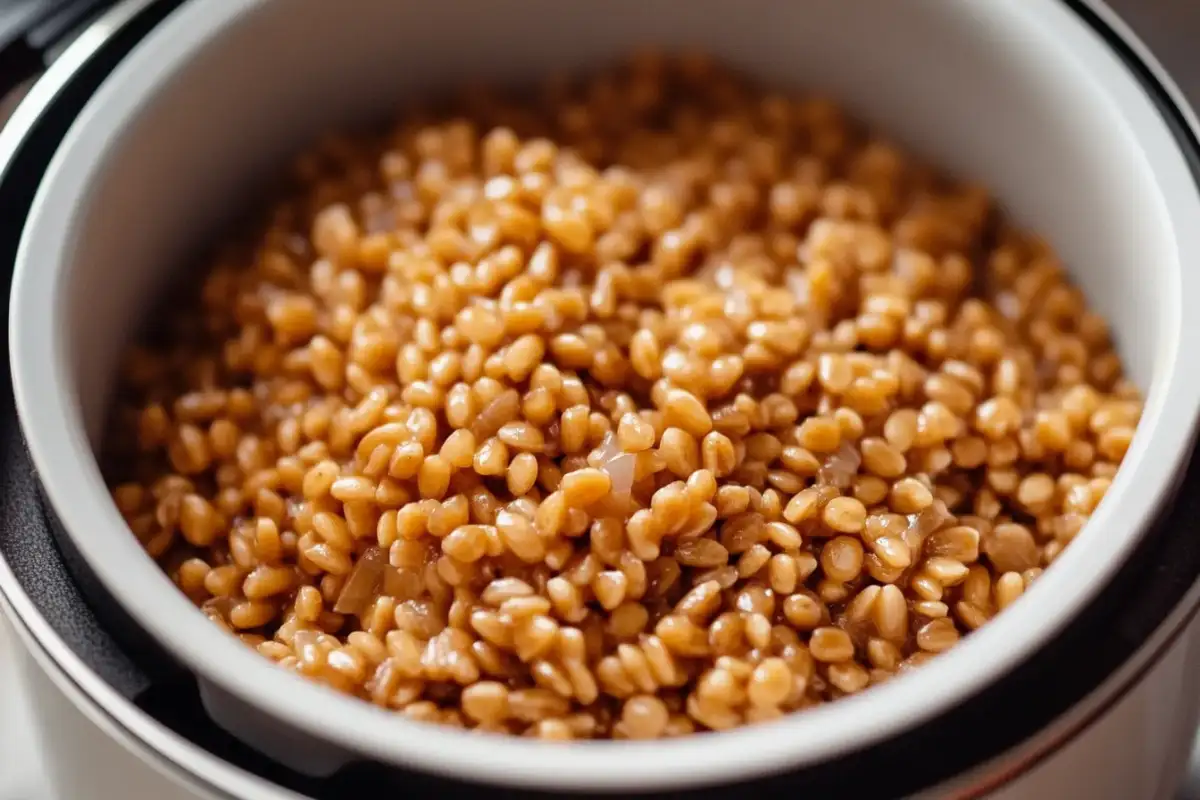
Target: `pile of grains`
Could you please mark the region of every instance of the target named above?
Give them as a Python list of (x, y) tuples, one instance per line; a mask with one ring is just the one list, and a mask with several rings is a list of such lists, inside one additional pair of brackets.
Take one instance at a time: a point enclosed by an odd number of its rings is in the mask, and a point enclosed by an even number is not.
[(951, 182), (856, 124), (826, 100), (769, 93), (705, 58), (648, 55), (584, 80), (559, 80), (517, 101), (476, 89), (446, 111), (414, 112), (387, 132), (328, 140), (294, 164), (290, 190), (255, 237), (219, 254), (191, 311), (176, 311), (127, 361), (105, 456), (115, 501), (136, 536), (205, 614), (279, 665), (415, 719), (550, 739), (668, 737), (762, 721), (863, 690), (939, 654), (1016, 600), (1078, 534), (1110, 484), (1142, 410), (1106, 332), (1047, 245), (1002, 221), (983, 190)]

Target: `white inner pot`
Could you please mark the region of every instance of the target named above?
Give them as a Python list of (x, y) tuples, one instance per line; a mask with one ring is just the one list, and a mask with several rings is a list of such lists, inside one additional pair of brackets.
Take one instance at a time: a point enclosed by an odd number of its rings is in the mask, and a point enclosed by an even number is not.
[[(351, 5), (318, 0), (192, 0), (142, 43), (105, 83), (73, 128), (46, 175), (22, 242), (12, 300), (10, 344), (19, 411), (34, 460), (63, 525), (105, 586), (146, 629), (200, 676), (219, 722), (267, 751), (324, 772), (354, 753), (468, 779), (554, 788), (680, 787), (799, 767), (868, 746), (964, 699), (1034, 652), (1087, 603), (1135, 544), (1187, 456), (1200, 393), (1198, 371), (1180, 366), (1200, 347), (1200, 296), (1200, 205), (1183, 157), (1148, 97), (1101, 40), (1055, 0), (1012, 3), (930, 0), (693, 0), (686, 4), (655, 0), (441, 0), (357, 0)], [(1149, 396), (1145, 415), (1126, 462), (1086, 531), (1018, 603), (935, 662), (863, 694), (767, 724), (722, 734), (651, 743), (593, 742), (557, 746), (418, 725), (281, 671), (209, 623), (145, 555), (108, 498), (93, 452), (105, 422), (118, 358), (169, 272), (186, 262), (285, 156), (326, 129), (400, 109), (406, 99), (473, 80), (532, 81), (557, 69), (595, 67), (645, 43), (700, 47), (782, 87), (812, 88), (827, 93), (931, 161), (991, 187), (1020, 222), (1048, 236), (1095, 308), (1111, 320), (1125, 366)]]

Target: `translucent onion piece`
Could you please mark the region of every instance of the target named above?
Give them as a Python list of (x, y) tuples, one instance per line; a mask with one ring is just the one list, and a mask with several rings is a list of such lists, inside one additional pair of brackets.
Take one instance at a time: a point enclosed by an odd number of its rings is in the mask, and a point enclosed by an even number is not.
[(634, 510), (632, 491), (637, 470), (638, 458), (636, 454), (627, 453), (622, 450), (614, 435), (610, 432), (599, 447), (592, 451), (588, 457), (588, 464), (603, 471), (609, 476), (611, 485), (609, 494), (588, 509), (597, 517), (612, 517), (624, 519)]
[(861, 456), (857, 449), (847, 442), (843, 442), (836, 451), (828, 456), (818, 471), (818, 482), (832, 486), (840, 489), (845, 489), (850, 487), (861, 463)]
[(515, 389), (508, 389), (496, 397), (485, 407), (472, 424), (471, 431), (477, 442), (481, 442), (495, 435), (503, 425), (515, 419), (520, 409), (520, 396)]
[(614, 434), (610, 431), (606, 435), (600, 446), (591, 451), (587, 458), (588, 465), (602, 470), (605, 465), (618, 456), (624, 453)]
[(919, 555), (925, 539), (931, 534), (957, 519), (948, 510), (942, 500), (935, 500), (931, 505), (919, 513), (908, 515), (909, 525), (903, 535), (904, 540), (912, 551), (914, 559)]
[(634, 481), (637, 457), (630, 453), (622, 453), (605, 462), (600, 468), (609, 475), (612, 485), (610, 491), (614, 496), (628, 498)]
[(368, 548), (358, 560), (340, 592), (333, 609), (336, 613), (347, 614), (360, 614), (375, 598), (384, 580), (385, 567), (389, 566), (386, 555), (380, 548), (375, 546)]

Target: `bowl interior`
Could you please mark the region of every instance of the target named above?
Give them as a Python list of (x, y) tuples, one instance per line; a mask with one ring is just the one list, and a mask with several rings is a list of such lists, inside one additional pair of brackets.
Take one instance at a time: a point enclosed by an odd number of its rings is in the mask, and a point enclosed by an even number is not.
[[(13, 312), (33, 327), (14, 333), (14, 364), (30, 444), (68, 528), (105, 582), (116, 585), (119, 599), (151, 598), (135, 615), (189, 659), (207, 647), (212, 661), (238, 666), (248, 685), (265, 686), (268, 670), (189, 611), (138, 550), (102, 491), (92, 449), (101, 438), (119, 356), (161, 288), (296, 148), (326, 130), (399, 110), (407, 101), (470, 81), (517, 82), (604, 63), (642, 44), (704, 49), (778, 86), (819, 90), (937, 164), (990, 187), (1019, 221), (1052, 241), (1093, 306), (1110, 320), (1128, 371), (1151, 398), (1147, 424), (1154, 427), (1181, 340), (1182, 310), (1198, 288), (1181, 277), (1179, 232), (1161, 181), (1180, 160), (1147, 101), (1109, 52), (1056, 2), (1037, 0), (1019, 4), (876, 0), (692, 0), (685, 6), (658, 0), (509, 0), (449, 0), (435, 4), (393, 0), (356, 0), (352, 10), (326, 0), (229, 0), (188, 4), (117, 71), (81, 119), (52, 170), (24, 242)], [(746, 744), (710, 767), (695, 756), (704, 743), (655, 745), (663, 757), (676, 752), (671, 781), (725, 775), (766, 763), (804, 762), (865, 741), (880, 731), (915, 721), (887, 685), (879, 691), (870, 732), (847, 716), (860, 707), (849, 701), (780, 723), (795, 734), (771, 744), (760, 730), (721, 738)], [(981, 632), (943, 660), (961, 670), (971, 657), (979, 672), (955, 685), (960, 695), (1046, 635), (1034, 625), (1004, 642)], [(623, 777), (575, 754), (551, 768), (560, 781), (655, 781), (653, 765), (633, 759)], [(497, 744), (475, 767), (508, 778), (547, 766), (526, 760), (528, 744)], [(440, 731), (362, 747), (420, 750), (454, 736)], [(1128, 505), (1125, 527), (1095, 534), (1132, 538), (1155, 494)], [(843, 717), (845, 736), (802, 737), (799, 727)], [(382, 725), (382, 716), (329, 697), (341, 714)], [(467, 740), (452, 738), (461, 755), (443, 755), (444, 769), (480, 754)], [(93, 516), (83, 531), (83, 508), (63, 509), (66, 483)], [(1168, 474), (1186, 446), (1182, 441), (1160, 452)], [(77, 463), (47, 462), (57, 446), (74, 447)], [(1178, 405), (1187, 412), (1180, 431), (1191, 424), (1195, 392)], [(42, 353), (54, 363), (40, 377), (32, 353)], [(1130, 460), (1138, 461), (1150, 445), (1141, 433)], [(1113, 561), (1121, 548), (1115, 545), (1098, 562)], [(953, 701), (953, 690), (930, 704)]]

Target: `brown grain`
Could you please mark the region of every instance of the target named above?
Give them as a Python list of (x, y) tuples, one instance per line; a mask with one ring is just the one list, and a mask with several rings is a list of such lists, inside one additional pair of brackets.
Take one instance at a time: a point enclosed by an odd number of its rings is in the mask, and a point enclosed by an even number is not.
[(1014, 602), (1086, 525), (1132, 441), (1141, 410), (1104, 330), (1047, 244), (1008, 225), (979, 188), (945, 179), (848, 118), (825, 99), (768, 93), (706, 59), (644, 56), (526, 104), (479, 96), (449, 116), (405, 119), (383, 134), (332, 137), (296, 160), (292, 192), (270, 210), (255, 239), (219, 251), (190, 310), (168, 317), (166, 337), (130, 352), (104, 460), (116, 503), (134, 533), (203, 612), (284, 667), (414, 719), (550, 739), (667, 737), (761, 721), (865, 689), (937, 654)]

